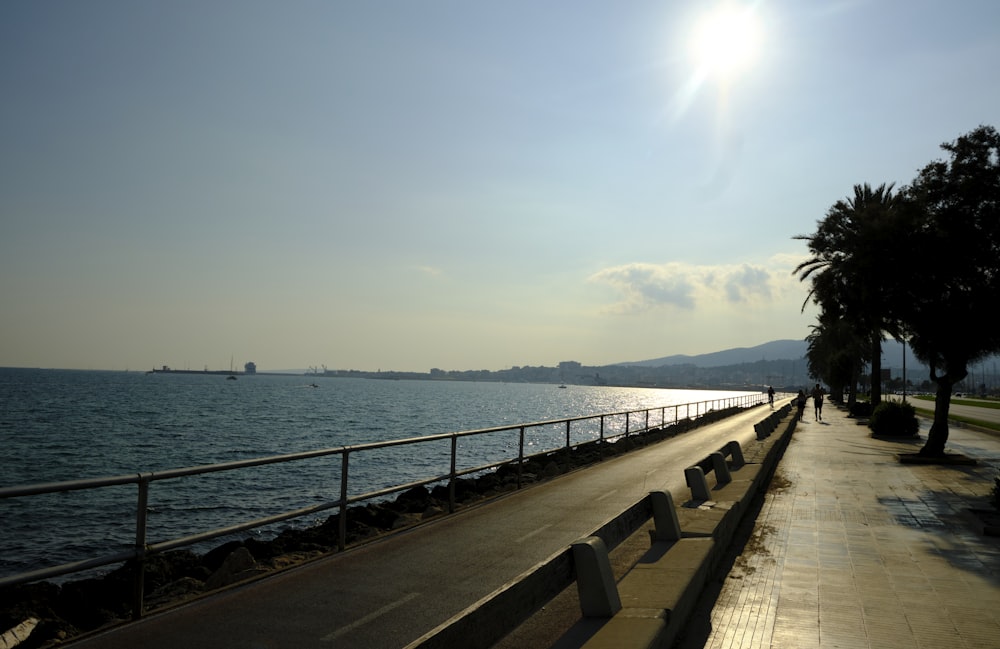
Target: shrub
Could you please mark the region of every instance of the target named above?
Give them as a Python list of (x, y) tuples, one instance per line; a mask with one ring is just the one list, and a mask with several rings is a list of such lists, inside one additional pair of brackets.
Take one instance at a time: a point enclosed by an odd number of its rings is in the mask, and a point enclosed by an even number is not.
[(850, 416), (855, 417), (862, 417), (862, 418), (871, 416), (872, 412), (871, 403), (866, 401), (860, 401), (853, 404), (850, 409)]
[(878, 405), (871, 415), (869, 426), (875, 435), (886, 436), (908, 437), (917, 436), (919, 426), (914, 407), (909, 404), (893, 401), (885, 401)]

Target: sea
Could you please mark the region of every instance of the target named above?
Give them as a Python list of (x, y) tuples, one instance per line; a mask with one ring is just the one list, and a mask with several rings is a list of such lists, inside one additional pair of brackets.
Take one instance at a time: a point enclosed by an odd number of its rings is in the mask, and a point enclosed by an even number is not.
[[(294, 375), (241, 375), (230, 381), (225, 375), (0, 368), (0, 443), (3, 449), (0, 488), (143, 473), (389, 440), (702, 402), (746, 393), (742, 392), (490, 382), (391, 380)], [(163, 541), (339, 499), (341, 458), (336, 456), (151, 483), (147, 542)], [(135, 542), (137, 487), (133, 484), (98, 489), (0, 499), (0, 577), (128, 550)], [(447, 441), (403, 446), (352, 458), (348, 475), (351, 495), (447, 474), (451, 444)], [(461, 466), (474, 467), (518, 456), (517, 430), (460, 438)], [(557, 448), (565, 442), (565, 425), (533, 428), (525, 453)], [(336, 509), (241, 534), (270, 537), (285, 527), (317, 524)], [(574, 443), (600, 435), (599, 426), (593, 422), (577, 431)], [(609, 420), (609, 428), (623, 426), (622, 418)]]

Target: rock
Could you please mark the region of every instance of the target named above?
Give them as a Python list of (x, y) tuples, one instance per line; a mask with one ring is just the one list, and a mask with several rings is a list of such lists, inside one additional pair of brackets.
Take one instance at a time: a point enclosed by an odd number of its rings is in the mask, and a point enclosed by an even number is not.
[(205, 587), (205, 583), (192, 577), (184, 577), (173, 582), (164, 585), (156, 589), (145, 598), (145, 608), (153, 609), (165, 604), (179, 601), (187, 598), (193, 595), (201, 593)]
[(314, 550), (312, 551), (300, 551), (274, 557), (270, 562), (272, 568), (279, 570), (292, 566), (298, 565), (324, 555), (326, 551)]
[(396, 530), (416, 524), (423, 518), (418, 514), (407, 513), (401, 515), (394, 520), (391, 529)]
[(435, 505), (431, 505), (425, 510), (422, 515), (422, 519), (428, 519), (442, 514), (446, 511), (443, 508)]
[(254, 558), (246, 548), (241, 546), (235, 550), (223, 561), (222, 565), (205, 583), (206, 589), (212, 590), (235, 583), (266, 572), (266, 569), (260, 567)]
[(39, 619), (34, 617), (24, 620), (19, 624), (0, 635), (0, 649), (11, 649), (25, 641), (39, 623)]
[(405, 513), (415, 513), (425, 510), (429, 503), (431, 498), (430, 490), (423, 486), (416, 486), (400, 494), (395, 501), (395, 506), (401, 511)]

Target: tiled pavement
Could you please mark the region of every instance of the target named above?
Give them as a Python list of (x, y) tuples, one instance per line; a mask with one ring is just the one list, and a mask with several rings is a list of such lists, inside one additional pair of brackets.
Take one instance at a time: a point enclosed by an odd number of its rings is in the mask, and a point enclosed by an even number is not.
[(721, 589), (710, 615), (710, 630), (699, 639), (687, 638), (682, 647), (703, 646), (709, 649), (911, 648), (942, 649), (982, 648), (1000, 649), (1000, 538), (982, 535), (982, 524), (968, 509), (985, 507), (1000, 463), (1000, 437), (953, 428), (947, 450), (976, 458), (978, 466), (954, 466), (899, 464), (897, 454), (918, 451), (919, 444), (873, 439), (868, 428), (860, 425), (829, 404), (822, 422), (814, 421), (810, 407), (798, 426), (774, 477), (750, 538)]

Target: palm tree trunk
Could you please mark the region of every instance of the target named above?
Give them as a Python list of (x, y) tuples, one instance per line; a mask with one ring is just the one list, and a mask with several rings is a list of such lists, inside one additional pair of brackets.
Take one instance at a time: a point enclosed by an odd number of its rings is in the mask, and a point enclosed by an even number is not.
[(873, 411), (881, 402), (882, 393), (881, 388), (881, 339), (879, 335), (873, 336), (871, 354), (871, 404)]
[(919, 455), (942, 458), (949, 434), (948, 425), (951, 392), (954, 384), (949, 375), (935, 378), (937, 384), (934, 415), (934, 419), (926, 442)]
[(848, 410), (853, 413), (853, 409), (857, 402), (857, 394), (861, 370), (856, 364), (851, 373), (850, 384), (850, 389), (848, 399)]

